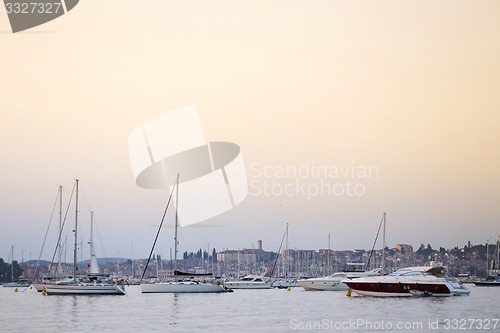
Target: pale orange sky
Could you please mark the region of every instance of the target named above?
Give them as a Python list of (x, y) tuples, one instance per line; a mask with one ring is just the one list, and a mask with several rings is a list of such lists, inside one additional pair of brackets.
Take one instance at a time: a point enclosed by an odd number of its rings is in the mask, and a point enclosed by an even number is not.
[[(255, 176), (250, 166), (300, 166), (310, 161), (323, 166), (377, 166), (379, 177), (359, 180), (366, 188), (366, 194), (359, 197), (319, 195), (314, 197), (249, 195), (239, 207), (194, 228), (184, 230), (180, 250), (194, 251), (209, 244), (218, 248), (250, 248), (261, 238), (267, 250), (277, 250), (286, 221), (290, 223), (291, 246), (302, 248), (326, 247), (327, 233), (332, 234), (332, 249), (370, 248), (383, 212), (388, 212), (388, 245), (404, 243), (451, 247), (494, 239), (499, 235), (500, 156), (498, 123), (500, 119), (500, 3), (496, 1), (312, 1), (308, 0), (258, 1), (173, 1), (84, 0), (65, 16), (22, 33), (11, 34), (6, 12), (0, 11), (0, 111), (1, 190), (0, 219), (0, 257), (7, 257), (11, 246), (37, 257), (59, 184), (70, 189), (76, 176), (80, 178), (87, 202), (82, 204), (82, 220), (88, 219), (90, 209), (94, 209), (107, 255), (129, 256), (134, 242), (134, 256), (147, 256), (168, 194), (136, 187), (130, 167), (127, 139), (132, 129), (154, 116), (192, 103), (197, 105), (207, 138), (212, 141), (228, 141), (240, 144), (250, 180)], [(165, 230), (161, 247), (166, 254), (172, 245), (170, 228)], [(269, 179), (271, 183), (286, 185), (295, 179)], [(306, 183), (318, 183), (319, 179), (300, 179)], [(203, 229), (203, 224), (220, 227)]]

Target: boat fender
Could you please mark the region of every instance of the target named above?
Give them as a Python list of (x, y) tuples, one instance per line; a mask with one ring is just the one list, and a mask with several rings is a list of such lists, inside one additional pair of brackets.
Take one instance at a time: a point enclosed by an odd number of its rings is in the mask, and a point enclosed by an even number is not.
[(346, 292), (346, 296), (349, 297), (351, 296), (351, 291), (349, 288)]

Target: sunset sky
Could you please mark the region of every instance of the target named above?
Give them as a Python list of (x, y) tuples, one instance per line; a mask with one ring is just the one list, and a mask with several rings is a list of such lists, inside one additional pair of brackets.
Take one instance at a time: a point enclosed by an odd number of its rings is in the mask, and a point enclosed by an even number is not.
[[(500, 233), (500, 3), (496, 1), (338, 1), (332, 0), (180, 1), (82, 0), (73, 10), (58, 19), (23, 32), (12, 34), (6, 12), (0, 9), (0, 199), (0, 258), (7, 260), (12, 244), (15, 248), (15, 260), (38, 258), (59, 186), (64, 186), (66, 206), (75, 178), (80, 178), (80, 234), (87, 243), (92, 209), (99, 233), (97, 256), (147, 257), (168, 196), (168, 191), (143, 189), (136, 185), (129, 158), (128, 137), (132, 130), (151, 118), (187, 105), (196, 105), (207, 140), (234, 142), (241, 147), (249, 182), (249, 196), (233, 210), (180, 231), (180, 251), (196, 251), (200, 248), (232, 249), (257, 247), (257, 240), (263, 240), (264, 249), (277, 251), (287, 221), (290, 226), (290, 247), (304, 249), (326, 248), (329, 233), (333, 250), (371, 248), (383, 212), (387, 212), (387, 246), (399, 243), (450, 247), (495, 241)], [(173, 219), (167, 221), (156, 250), (166, 257), (173, 244)], [(42, 258), (51, 259), (55, 244), (57, 219), (54, 215)], [(65, 234), (71, 247), (74, 210), (71, 206)], [(348, 183), (358, 193), (347, 194)], [(85, 244), (83, 258), (89, 255)]]

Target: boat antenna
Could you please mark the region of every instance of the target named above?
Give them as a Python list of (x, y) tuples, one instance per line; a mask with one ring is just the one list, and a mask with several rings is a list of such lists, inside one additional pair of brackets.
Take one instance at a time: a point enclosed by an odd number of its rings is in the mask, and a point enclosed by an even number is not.
[(172, 192), (171, 192), (166, 206), (162, 217), (161, 222), (157, 231), (154, 242), (152, 247), (146, 264), (141, 277), (141, 281), (143, 279), (147, 269), (153, 252), (159, 235), (161, 229), (170, 203), (172, 198), (173, 192), (177, 184), (176, 184), (172, 190)]

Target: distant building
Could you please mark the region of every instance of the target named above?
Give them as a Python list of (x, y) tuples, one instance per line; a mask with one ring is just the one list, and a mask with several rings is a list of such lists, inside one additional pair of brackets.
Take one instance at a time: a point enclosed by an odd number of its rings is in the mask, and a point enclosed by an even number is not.
[(413, 248), (412, 245), (404, 244), (398, 244), (394, 247), (394, 251), (395, 250), (403, 254), (408, 254), (413, 252)]
[(227, 249), (217, 253), (217, 261), (226, 263), (242, 262), (250, 263), (261, 262), (266, 262), (274, 259), (277, 253), (264, 251), (262, 248), (262, 241), (258, 240), (258, 249), (251, 249), (231, 250)]

